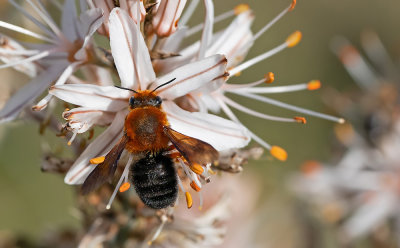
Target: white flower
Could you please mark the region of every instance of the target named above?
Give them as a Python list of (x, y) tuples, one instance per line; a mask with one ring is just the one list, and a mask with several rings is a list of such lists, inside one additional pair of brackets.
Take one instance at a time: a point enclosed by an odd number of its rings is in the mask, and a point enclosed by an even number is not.
[[(247, 129), (241, 125), (214, 115), (206, 113), (185, 111), (176, 105), (173, 100), (188, 93), (225, 74), (226, 60), (223, 55), (215, 55), (188, 64), (180, 67), (159, 78), (156, 78), (145, 42), (136, 24), (123, 10), (116, 8), (111, 12), (109, 23), (111, 49), (121, 81), (121, 86), (139, 91), (152, 88), (171, 79), (176, 78), (173, 82), (159, 90), (158, 94), (163, 100), (162, 106), (167, 115), (168, 121), (172, 128), (188, 136), (202, 140), (208, 143), (218, 150), (242, 147), (248, 144), (250, 138)], [(75, 162), (65, 177), (65, 183), (70, 184), (82, 184), (95, 165), (90, 164), (90, 159), (107, 154), (110, 149), (122, 134), (124, 119), (128, 110), (128, 101), (131, 95), (130, 91), (125, 90), (110, 86), (103, 86), (83, 84), (52, 85), (49, 93), (63, 100), (82, 107), (77, 110), (72, 109), (65, 113), (64, 116), (70, 113), (80, 113), (79, 118), (85, 122), (76, 123), (82, 130), (86, 129), (85, 124), (89, 125), (106, 120), (111, 114), (114, 118), (109, 128), (90, 144)], [(186, 170), (187, 175), (201, 188), (201, 183), (191, 171)], [(126, 168), (116, 189), (117, 191), (123, 179), (128, 177), (129, 170)], [(204, 169), (203, 174), (208, 177), (208, 170)], [(114, 198), (116, 191), (110, 201)], [(182, 187), (183, 192), (187, 191)], [(187, 167), (184, 163), (183, 168)]]
[[(24, 48), (15, 41), (7, 40), (12, 43), (13, 49), (2, 49), (0, 54), (8, 54), (0, 57), (5, 64), (0, 66), (0, 69), (10, 67), (21, 68), (21, 65), (30, 69), (24, 69), (27, 73), (35, 77), (11, 98), (0, 112), (0, 122), (8, 121), (16, 118), (21, 110), (26, 106), (30, 104), (52, 84), (59, 85), (64, 84), (73, 73), (81, 66), (88, 62), (93, 54), (89, 54), (87, 49), (90, 45), (91, 37), (101, 24), (103, 19), (102, 9), (97, 9), (85, 10), (86, 5), (81, 3), (81, 15), (78, 17), (74, 0), (66, 0), (62, 9), (61, 28), (57, 26), (40, 2), (35, 2), (32, 0), (25, 1), (39, 17), (41, 20), (35, 18), (13, 0), (9, 2), (14, 5), (19, 11), (36, 25), (44, 34), (39, 34), (21, 27), (6, 22), (0, 21), (0, 27), (2, 27), (37, 39), (43, 42), (42, 44), (28, 43), (29, 49)], [(33, 110), (40, 110), (46, 107), (52, 96), (48, 95), (35, 106)], [(35, 68), (32, 68), (34, 62)]]
[[(163, 73), (176, 67), (212, 54), (224, 54), (228, 61), (228, 73), (215, 82), (209, 83), (190, 93), (187, 98), (192, 108), (202, 112), (212, 111), (217, 113), (222, 110), (229, 118), (240, 124), (240, 121), (229, 108), (234, 108), (245, 113), (264, 119), (276, 121), (305, 123), (307, 119), (297, 116), (289, 118), (273, 116), (258, 112), (241, 105), (227, 97), (225, 93), (230, 93), (297, 112), (337, 122), (344, 123), (343, 119), (319, 113), (281, 102), (258, 94), (271, 94), (304, 90), (314, 90), (320, 88), (320, 81), (312, 80), (306, 83), (294, 85), (275, 87), (254, 87), (264, 83), (270, 83), (274, 81), (274, 73), (269, 73), (262, 79), (255, 82), (244, 84), (230, 84), (226, 81), (257, 63), (272, 56), (286, 48), (295, 46), (301, 40), (301, 33), (297, 31), (292, 34), (280, 45), (260, 55), (245, 62), (242, 62), (255, 41), (276, 22), (295, 7), (296, 1), (292, 1), (292, 3), (254, 35), (250, 29), (254, 16), (252, 12), (247, 5), (240, 5), (233, 10), (216, 17), (214, 21), (220, 21), (234, 14), (238, 15), (226, 29), (213, 34), (212, 27), (214, 20), (212, 11), (207, 11), (206, 19), (201, 40), (183, 49), (178, 47), (182, 40), (200, 29), (196, 27), (189, 29), (182, 29), (165, 40), (163, 44), (158, 47), (159, 50), (177, 53), (181, 56), (169, 58), (155, 62), (155, 71)], [(280, 160), (286, 160), (287, 156), (286, 151), (277, 146), (272, 146), (251, 132), (252, 138), (261, 145), (270, 151), (272, 155)], [(211, 1), (205, 1), (208, 9), (213, 9)]]

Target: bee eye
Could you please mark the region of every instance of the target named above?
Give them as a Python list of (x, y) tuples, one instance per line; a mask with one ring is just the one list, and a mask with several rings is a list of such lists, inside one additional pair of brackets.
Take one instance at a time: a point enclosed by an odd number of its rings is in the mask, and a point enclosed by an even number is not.
[(158, 96), (157, 95), (155, 99), (156, 105), (161, 105), (162, 101), (162, 99)]
[(132, 96), (129, 100), (129, 104), (133, 109), (133, 107), (135, 103), (135, 98), (133, 97)]

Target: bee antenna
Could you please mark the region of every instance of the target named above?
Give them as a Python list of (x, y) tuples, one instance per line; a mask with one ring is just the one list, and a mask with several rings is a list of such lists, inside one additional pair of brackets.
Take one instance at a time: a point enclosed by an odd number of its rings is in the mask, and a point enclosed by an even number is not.
[(134, 93), (138, 93), (138, 92), (132, 89), (126, 88), (119, 86), (114, 85), (114, 87), (121, 89), (122, 89), (134, 92)]
[(155, 92), (156, 90), (166, 85), (167, 85), (176, 80), (176, 78), (174, 78), (170, 80), (169, 81), (158, 86), (156, 88), (151, 91), (151, 92)]

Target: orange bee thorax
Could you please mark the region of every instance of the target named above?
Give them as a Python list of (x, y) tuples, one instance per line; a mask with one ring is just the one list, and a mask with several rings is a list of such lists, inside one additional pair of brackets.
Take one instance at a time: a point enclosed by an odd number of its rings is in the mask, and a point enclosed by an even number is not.
[(145, 97), (140, 93), (134, 96), (137, 102), (133, 103), (136, 107), (132, 108), (126, 117), (124, 127), (126, 135), (129, 139), (126, 145), (126, 149), (130, 152), (134, 153), (143, 152), (157, 152), (168, 147), (169, 140), (163, 130), (164, 126), (168, 126), (168, 121), (166, 115), (163, 111), (160, 106), (154, 106), (146, 104), (149, 99), (146, 93)]

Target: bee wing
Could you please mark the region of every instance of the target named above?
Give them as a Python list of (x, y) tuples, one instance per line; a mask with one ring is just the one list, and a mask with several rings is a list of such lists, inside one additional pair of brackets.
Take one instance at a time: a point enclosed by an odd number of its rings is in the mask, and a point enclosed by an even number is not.
[(124, 134), (118, 142), (105, 157), (104, 161), (98, 165), (96, 167), (88, 176), (84, 182), (81, 188), (82, 194), (87, 194), (94, 190), (95, 190), (103, 184), (113, 176), (115, 172), (117, 167), (117, 163), (124, 149), (126, 144), (128, 141), (128, 137)]
[(189, 163), (197, 163), (203, 165), (214, 162), (218, 159), (219, 155), (218, 151), (214, 147), (207, 143), (198, 139), (191, 137), (185, 135), (178, 132), (167, 126), (164, 126), (164, 132), (168, 137), (172, 143), (175, 147)]

